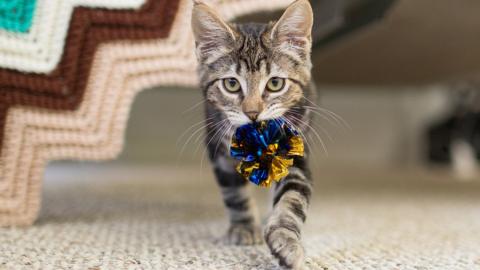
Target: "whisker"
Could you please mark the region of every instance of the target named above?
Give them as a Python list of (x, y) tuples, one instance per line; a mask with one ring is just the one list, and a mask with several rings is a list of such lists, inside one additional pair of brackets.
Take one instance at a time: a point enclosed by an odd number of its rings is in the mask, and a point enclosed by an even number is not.
[(225, 130), (221, 135), (217, 141), (217, 142), (214, 152), (214, 157), (216, 157), (217, 153), (218, 150), (220, 145), (221, 145), (221, 143), (227, 134), (230, 133), (231, 128), (232, 130), (232, 125), (230, 124), (227, 130), (226, 128)]
[(342, 122), (345, 127), (349, 129), (351, 129), (351, 127), (345, 119), (339, 115), (332, 111), (325, 108), (323, 108), (319, 106), (314, 102), (307, 98), (308, 97), (303, 96), (304, 99), (310, 103), (314, 107), (305, 105), (305, 107), (309, 107), (313, 109), (317, 109), (325, 112), (331, 115), (336, 118), (341, 122)]
[(225, 122), (227, 123), (224, 123), (210, 139), (206, 144), (203, 152), (202, 153), (202, 157), (201, 161), (200, 168), (203, 168), (203, 165), (206, 154), (206, 150), (207, 151), (210, 144), (216, 136), (220, 135), (225, 129), (228, 125), (231, 125), (230, 122)]
[(309, 102), (314, 106), (319, 106), (317, 104), (305, 96), (302, 96), (302, 98)]
[(202, 119), (202, 120), (192, 125), (185, 130), (179, 137), (176, 142), (177, 147), (178, 145), (181, 140), (188, 132), (189, 131), (198, 126), (202, 124), (206, 124), (207, 125), (212, 122), (209, 121), (212, 120), (216, 117), (214, 116), (213, 116), (206, 119)]
[[(293, 118), (300, 122), (311, 129), (314, 133), (318, 133), (317, 132), (314, 127), (315, 122), (311, 123), (313, 124), (311, 125), (307, 122), (306, 121), (299, 118), (293, 115), (292, 114), (292, 118)], [(326, 135), (329, 141), (333, 142), (333, 140), (332, 135), (331, 137), (329, 132), (328, 134), (328, 131), (322, 127), (323, 126), (318, 125), (318, 128), (320, 128), (321, 132)]]
[(316, 137), (319, 141), (324, 149), (327, 154), (326, 146), (324, 142), (318, 132), (310, 125), (302, 120), (297, 118), (298, 117), (292, 116), (290, 116), (298, 121), (299, 121), (305, 125), (310, 128), (315, 135)]
[(207, 125), (204, 125), (198, 128), (191, 134), (190, 135), (182, 146), (180, 153), (180, 155), (182, 155), (184, 151), (186, 146), (188, 145), (195, 135), (204, 130), (204, 128), (209, 124), (205, 124)]
[(351, 127), (346, 120), (345, 120), (339, 115), (327, 109), (319, 107), (307, 106), (305, 105), (304, 107), (311, 109), (311, 111), (317, 114), (317, 115), (321, 115), (320, 113), (322, 112), (326, 114), (331, 116), (333, 118), (346, 129), (351, 130)]
[(193, 138), (198, 137), (196, 138), (201, 137), (203, 133), (199, 131), (203, 131), (207, 126), (212, 125), (214, 116), (212, 116), (190, 127), (184, 132), (182, 134), (177, 140), (176, 144), (177, 148), (181, 139), (186, 135), (188, 131), (196, 127), (194, 126), (199, 126), (195, 131), (191, 133), (187, 140), (185, 140), (184, 144), (183, 144), (179, 153), (177, 157), (177, 163), (182, 157), (187, 146), (188, 145), (189, 145)]
[(217, 130), (213, 128), (209, 130), (196, 136), (196, 138), (191, 141), (196, 145), (197, 145), (197, 148), (200, 147), (202, 141), (204, 142), (206, 138), (206, 137), (210, 135), (216, 131)]
[(189, 108), (182, 112), (182, 115), (186, 114), (187, 113), (188, 113), (196, 108), (207, 101), (206, 99), (203, 100), (195, 104)]
[(284, 117), (281, 118), (289, 125), (299, 132), (299, 133), (304, 140), (308, 147), (308, 148), (313, 149), (310, 144), (305, 135), (295, 124), (288, 119)]
[(310, 112), (314, 113), (319, 116), (333, 126), (337, 128), (344, 128), (340, 122), (335, 118), (332, 116), (328, 114), (323, 114), (312, 109), (304, 106), (305, 108), (295, 106), (291, 108), (292, 110), (290, 111), (294, 111), (297, 109), (308, 109), (308, 112)]
[[(314, 148), (310, 145), (310, 143), (308, 139), (304, 133), (300, 128), (287, 118), (282, 116), (282, 119), (297, 130), (303, 138), (309, 149), (312, 149), (312, 152)], [(328, 156), (328, 152), (325, 146), (323, 145), (322, 145), (325, 155)]]
[[(225, 122), (223, 121), (228, 119), (223, 119), (220, 121), (216, 122), (212, 122), (212, 124), (208, 126), (211, 130), (207, 132), (206, 136), (207, 135), (208, 135), (212, 133), (215, 129), (217, 127), (222, 123)], [(201, 140), (201, 136), (197, 136), (197, 137), (194, 141), (195, 144), (198, 144)]]
[[(281, 126), (281, 122), (277, 119), (272, 119), (280, 126)], [(280, 132), (283, 134), (281, 135), (285, 135), (285, 130), (284, 129), (280, 129)]]
[[(319, 128), (322, 133), (326, 135), (329, 140), (329, 141), (333, 142), (334, 140), (333, 138), (327, 130), (318, 123), (317, 123), (314, 121), (312, 121), (312, 126), (309, 127), (312, 128), (313, 128), (313, 125), (315, 125)], [(305, 116), (302, 114), (291, 111), (289, 112), (292, 114), (301, 117)], [(297, 119), (297, 120), (302, 122), (307, 125), (309, 124), (305, 121), (300, 119)], [(295, 118), (297, 118), (296, 116)]]
[[(196, 130), (196, 131), (192, 133), (183, 145), (181, 150), (180, 152), (180, 156), (182, 155), (186, 147), (196, 134), (200, 133), (198, 132), (205, 130), (203, 129), (209, 125), (209, 124), (202, 126)], [(225, 119), (221, 121), (214, 124), (214, 126), (218, 124), (223, 122), (223, 121), (227, 119)]]
[[(213, 132), (213, 135), (206, 144), (206, 147), (209, 147), (208, 146), (213, 139), (228, 123), (228, 119), (224, 119), (219, 122), (215, 123), (215, 126), (212, 126), (211, 130), (205, 135), (210, 136)], [(197, 143), (197, 146), (194, 152), (196, 154), (202, 145), (201, 143)]]

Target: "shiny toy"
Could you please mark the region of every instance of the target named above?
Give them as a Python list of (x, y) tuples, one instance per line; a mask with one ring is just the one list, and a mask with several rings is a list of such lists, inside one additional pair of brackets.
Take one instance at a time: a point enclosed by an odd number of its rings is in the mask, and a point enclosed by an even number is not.
[(230, 153), (232, 157), (240, 161), (237, 167), (237, 171), (246, 179), (260, 186), (269, 187), (274, 181), (278, 182), (288, 174), (288, 168), (293, 165), (295, 156), (303, 156), (304, 150), (303, 140), (299, 135), (297, 131), (288, 125), (282, 119), (275, 119), (271, 120), (246, 124), (239, 127), (233, 135), (230, 149)]

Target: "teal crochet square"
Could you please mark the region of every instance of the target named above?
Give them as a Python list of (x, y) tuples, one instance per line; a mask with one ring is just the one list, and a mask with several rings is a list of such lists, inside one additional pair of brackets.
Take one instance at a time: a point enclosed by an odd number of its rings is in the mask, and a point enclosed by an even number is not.
[(28, 31), (31, 28), (35, 8), (36, 0), (0, 0), (0, 29), (4, 29), (8, 31), (24, 33)]

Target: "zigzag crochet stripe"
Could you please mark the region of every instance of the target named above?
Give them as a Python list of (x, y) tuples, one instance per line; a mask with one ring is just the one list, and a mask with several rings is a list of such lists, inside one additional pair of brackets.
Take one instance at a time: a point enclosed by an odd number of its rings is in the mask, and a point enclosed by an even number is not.
[[(4, 123), (5, 113), (10, 106), (30, 106), (48, 109), (65, 110), (75, 110), (81, 102), (85, 88), (86, 81), (96, 48), (100, 43), (115, 40), (137, 40), (166, 37), (175, 13), (173, 6), (177, 5), (177, 0), (170, 1), (164, 0), (150, 0), (138, 10), (116, 10), (77, 8), (74, 12), (70, 27), (70, 31), (66, 41), (66, 48), (62, 60), (57, 68), (49, 75), (28, 74), (9, 70), (0, 70), (0, 107), (4, 108), (0, 112), (0, 124)], [(2, 134), (3, 127), (0, 125), (0, 134)], [(4, 144), (2, 139), (0, 145)]]
[[(5, 31), (0, 31), (0, 67), (12, 69), (24, 72), (44, 73), (48, 73), (53, 71), (60, 60), (63, 51), (68, 28), (73, 10), (77, 6), (81, 6), (94, 8), (117, 9), (138, 9), (146, 0), (41, 0), (37, 0), (37, 6), (34, 13), (33, 20), (33, 24), (27, 33), (13, 33)], [(18, 2), (28, 1), (26, 0), (14, 0)], [(36, 1), (29, 0), (31, 3)]]

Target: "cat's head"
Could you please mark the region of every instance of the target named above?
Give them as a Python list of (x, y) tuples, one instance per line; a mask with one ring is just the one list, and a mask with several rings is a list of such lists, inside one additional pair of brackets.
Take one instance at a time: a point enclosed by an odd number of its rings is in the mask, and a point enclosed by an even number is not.
[(200, 2), (195, 2), (192, 15), (192, 26), (196, 43), (200, 77), (202, 85), (205, 91), (205, 98), (219, 110), (223, 112), (233, 125), (240, 125), (254, 121), (261, 121), (280, 117), (291, 108), (301, 101), (305, 87), (310, 82), (311, 62), (310, 58), (311, 44), (311, 32), (313, 21), (312, 9), (308, 0), (297, 0), (289, 6), (278, 21), (267, 24), (234, 24), (224, 21), (214, 9)]

